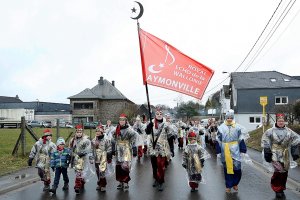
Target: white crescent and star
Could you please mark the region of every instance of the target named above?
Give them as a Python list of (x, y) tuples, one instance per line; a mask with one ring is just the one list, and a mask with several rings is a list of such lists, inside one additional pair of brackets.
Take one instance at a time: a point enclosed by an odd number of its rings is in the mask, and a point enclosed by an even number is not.
[[(137, 16), (133, 17), (130, 18), (137, 20), (143, 15), (144, 10), (142, 4), (140, 2), (134, 1), (139, 7), (139, 14), (138, 12)], [(132, 13), (136, 13), (135, 14), (137, 13), (137, 9), (134, 7), (131, 9)]]

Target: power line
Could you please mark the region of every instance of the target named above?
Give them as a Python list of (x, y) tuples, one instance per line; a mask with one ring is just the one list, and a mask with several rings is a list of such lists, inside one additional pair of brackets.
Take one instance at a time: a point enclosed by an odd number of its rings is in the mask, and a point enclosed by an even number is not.
[[(290, 3), (293, 1), (291, 0), (290, 1), (276, 22), (273, 26), (269, 33), (264, 40), (257, 51), (251, 59), (247, 66), (246, 67), (244, 71), (244, 72), (248, 70), (248, 69), (259, 55), (269, 41), (277, 30), (278, 28), (289, 12), (294, 5), (296, 1), (296, 0), (294, 1), (290, 7), (289, 7)], [(279, 19), (281, 18), (284, 13), (285, 13), (285, 14), (282, 19), (281, 20)], [(289, 8), (286, 13), (285, 12), (288, 7)], [(280, 20), (280, 22), (278, 21)]]
[(277, 39), (273, 43), (264, 54), (264, 55), (260, 57), (260, 59), (266, 55), (270, 50), (270, 48), (271, 50), (277, 41), (278, 43), (278, 41), (287, 30), (288, 28), (294, 21), (300, 12), (300, 8), (296, 13), (292, 19), (289, 23), (281, 33)]
[[(263, 30), (254, 44), (243, 60), (239, 65), (234, 71), (235, 72), (239, 69), (248, 57), (254, 48), (261, 37), (269, 24), (275, 14), (280, 6), (282, 2), (282, 0), (281, 0), (277, 6), (271, 17), (267, 23)], [(228, 76), (223, 80), (217, 84), (211, 89), (205, 92), (204, 95), (208, 93), (219, 86), (228, 79), (230, 75)]]
[(261, 37), (269, 24), (273, 17), (277, 11), (282, 2), (282, 0), (281, 0), (276, 8), (268, 22), (261, 33), (256, 41), (252, 47), (243, 60), (240, 64), (234, 71), (235, 72), (239, 69), (248, 57), (254, 48)]

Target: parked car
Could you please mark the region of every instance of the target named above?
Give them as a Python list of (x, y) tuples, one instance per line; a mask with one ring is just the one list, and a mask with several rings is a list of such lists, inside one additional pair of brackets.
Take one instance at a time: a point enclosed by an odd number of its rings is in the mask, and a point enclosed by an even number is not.
[(51, 128), (52, 126), (52, 125), (51, 121), (42, 121), (41, 124), (42, 122), (42, 127), (45, 128)]
[(83, 123), (84, 129), (90, 129), (90, 128), (94, 129), (98, 126), (98, 122), (85, 122)]
[(208, 123), (209, 119), (202, 119), (200, 122), (203, 127), (206, 127)]
[[(65, 121), (59, 123), (59, 125), (60, 128), (74, 128), (74, 127), (71, 123), (67, 122), (63, 122)], [(53, 126), (56, 127), (56, 125)]]
[(65, 122), (65, 127), (68, 128), (74, 128), (74, 126), (72, 124), (67, 122), (66, 124)]
[(29, 120), (31, 121), (27, 121), (27, 125), (32, 128), (37, 127), (42, 127), (42, 122), (35, 120)]

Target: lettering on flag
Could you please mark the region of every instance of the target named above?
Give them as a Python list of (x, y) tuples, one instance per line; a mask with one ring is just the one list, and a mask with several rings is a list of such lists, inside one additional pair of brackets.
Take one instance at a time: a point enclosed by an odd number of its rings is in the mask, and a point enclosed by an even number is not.
[(174, 47), (166, 42), (146, 32), (139, 28), (140, 53), (141, 51), (143, 78), (144, 84), (148, 84), (164, 88), (182, 93), (197, 98), (201, 99), (212, 77), (214, 72), (213, 70), (182, 53)]

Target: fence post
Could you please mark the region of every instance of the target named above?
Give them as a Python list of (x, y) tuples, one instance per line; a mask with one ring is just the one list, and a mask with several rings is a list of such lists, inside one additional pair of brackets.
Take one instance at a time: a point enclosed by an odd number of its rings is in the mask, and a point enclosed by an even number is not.
[(22, 116), (21, 119), (21, 140), (22, 152), (22, 156), (25, 156), (26, 152), (26, 142), (25, 127), (25, 116)]
[(59, 137), (59, 133), (60, 129), (59, 131), (60, 127), (59, 125), (60, 125), (59, 121), (60, 122), (59, 118), (58, 120), (57, 118), (56, 125), (56, 141)]

